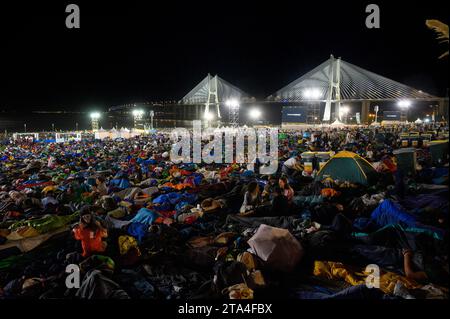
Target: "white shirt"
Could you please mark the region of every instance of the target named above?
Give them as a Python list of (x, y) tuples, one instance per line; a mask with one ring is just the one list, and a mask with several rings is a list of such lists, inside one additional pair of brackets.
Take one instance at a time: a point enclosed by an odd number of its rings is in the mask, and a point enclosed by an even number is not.
[(295, 157), (291, 157), (293, 158), (290, 158), (284, 162), (284, 165), (289, 168), (292, 169), (297, 165), (297, 159)]

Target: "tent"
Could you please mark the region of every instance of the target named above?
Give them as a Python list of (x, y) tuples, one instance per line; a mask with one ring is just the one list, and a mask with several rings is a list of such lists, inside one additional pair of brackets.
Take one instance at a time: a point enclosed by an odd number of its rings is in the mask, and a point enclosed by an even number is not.
[(322, 168), (318, 173), (316, 180), (322, 180), (329, 177), (335, 180), (344, 181), (365, 185), (371, 184), (376, 174), (376, 172), (372, 165), (363, 158), (353, 152), (345, 151), (341, 151), (331, 158)]
[(417, 124), (421, 124), (424, 122), (419, 118), (413, 123)]

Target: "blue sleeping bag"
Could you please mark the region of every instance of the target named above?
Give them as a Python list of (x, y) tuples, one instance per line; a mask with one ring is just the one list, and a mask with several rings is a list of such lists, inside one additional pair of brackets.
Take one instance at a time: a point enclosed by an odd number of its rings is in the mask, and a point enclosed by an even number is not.
[(390, 200), (385, 200), (380, 203), (376, 209), (372, 212), (371, 216), (371, 220), (375, 222), (378, 227), (383, 227), (392, 224), (402, 224), (413, 227), (418, 222), (415, 216), (403, 210), (402, 209), (399, 204), (397, 204)]
[(147, 233), (148, 225), (144, 223), (136, 222), (132, 222), (134, 223), (129, 224), (127, 231), (128, 231), (128, 234), (134, 237), (138, 240), (139, 243), (141, 243), (143, 238), (146, 234)]
[(400, 205), (390, 200), (385, 200), (379, 204), (379, 205), (372, 213), (370, 218), (370, 222), (374, 224), (379, 228), (389, 225), (396, 224), (400, 224), (401, 226), (405, 226), (411, 231), (419, 232), (426, 231), (431, 235), (436, 238), (441, 239), (444, 237), (445, 231), (439, 228), (421, 223), (414, 215), (402, 209)]
[(122, 189), (126, 189), (130, 187), (132, 187), (131, 186), (130, 182), (126, 179), (114, 179), (110, 181), (110, 186), (118, 187), (118, 188)]
[(150, 210), (146, 208), (141, 208), (137, 213), (131, 220), (132, 223), (140, 223), (146, 225), (147, 227), (153, 223), (160, 216), (157, 212)]

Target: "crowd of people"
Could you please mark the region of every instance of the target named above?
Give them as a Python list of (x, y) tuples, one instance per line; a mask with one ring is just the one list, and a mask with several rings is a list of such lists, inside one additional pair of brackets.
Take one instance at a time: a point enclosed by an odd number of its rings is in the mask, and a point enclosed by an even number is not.
[[(169, 132), (162, 130), (152, 134), (118, 141), (86, 139), (64, 143), (34, 142), (30, 140), (4, 140), (0, 147), (0, 299), (37, 298), (125, 299), (129, 298), (168, 299), (224, 298), (239, 299), (271, 297), (277, 298), (324, 299), (372, 298), (377, 299), (448, 298), (448, 150), (437, 166), (430, 159), (430, 152), (425, 145), (418, 145), (416, 173), (405, 172), (398, 163), (394, 151), (402, 147), (401, 134), (407, 132), (433, 132), (432, 139), (448, 138), (448, 128), (442, 125), (416, 127), (400, 126), (391, 128), (359, 127), (310, 129), (279, 132), (279, 170), (270, 176), (259, 174), (258, 165), (251, 171), (243, 164), (172, 163), (169, 156), (172, 143)], [(319, 178), (317, 165), (307, 173), (302, 152), (335, 152), (346, 151), (357, 154), (376, 167), (377, 177), (369, 186), (330, 178)], [(80, 270), (80, 287), (67, 287), (67, 265), (77, 265)], [(370, 274), (367, 265), (379, 266), (379, 277), (373, 286), (367, 285), (366, 280)]]

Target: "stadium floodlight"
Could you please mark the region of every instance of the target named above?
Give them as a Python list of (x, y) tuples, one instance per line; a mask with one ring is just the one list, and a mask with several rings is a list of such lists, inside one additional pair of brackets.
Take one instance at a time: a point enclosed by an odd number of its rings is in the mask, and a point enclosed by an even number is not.
[(144, 111), (139, 109), (136, 109), (132, 111), (133, 116), (136, 117), (142, 116), (144, 113)]
[(91, 119), (99, 119), (101, 116), (99, 112), (92, 112), (90, 115)]
[(225, 104), (226, 106), (231, 108), (235, 108), (239, 107), (239, 101), (236, 99), (230, 99), (225, 102)]
[(139, 121), (141, 121), (143, 116), (145, 112), (143, 110), (139, 109), (134, 109), (132, 112), (132, 114), (134, 118), (134, 127), (136, 130), (139, 124)]
[(208, 121), (212, 120), (214, 117), (214, 115), (210, 112), (208, 112), (204, 114), (204, 119)]
[(91, 113), (90, 114), (91, 122), (91, 126), (93, 131), (97, 131), (99, 128), (99, 119), (101, 116), (102, 115), (98, 112), (93, 112)]
[(340, 113), (343, 115), (347, 115), (345, 114), (349, 113), (350, 110), (348, 106), (343, 106), (341, 107), (340, 108)]
[(397, 105), (401, 108), (406, 109), (410, 107), (411, 106), (411, 102), (408, 100), (401, 100), (399, 101), (398, 101)]
[(303, 92), (303, 97), (307, 99), (313, 99), (311, 100), (319, 99), (321, 97), (321, 93), (319, 89), (315, 88), (311, 88), (309, 89), (305, 89)]
[(255, 120), (260, 118), (262, 114), (260, 110), (256, 108), (249, 110), (249, 114), (250, 118), (254, 119)]

